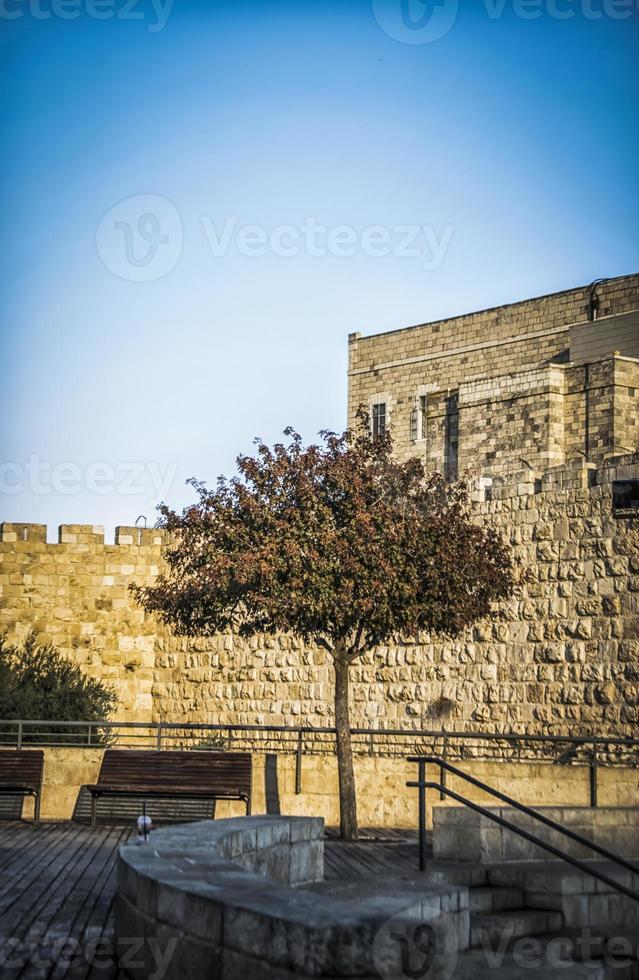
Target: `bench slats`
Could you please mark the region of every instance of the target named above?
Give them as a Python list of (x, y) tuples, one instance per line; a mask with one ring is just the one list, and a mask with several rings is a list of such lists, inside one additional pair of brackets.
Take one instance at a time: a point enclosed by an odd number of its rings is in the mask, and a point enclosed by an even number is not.
[(97, 783), (86, 787), (93, 797), (92, 824), (96, 818), (95, 801), (100, 795), (118, 796), (161, 796), (166, 798), (183, 796), (202, 799), (242, 799), (250, 812), (252, 777), (252, 759), (250, 754), (203, 751), (185, 751), (117, 750), (111, 749), (105, 751)]
[(35, 822), (38, 822), (39, 816), (44, 764), (44, 752), (40, 750), (0, 750), (0, 792), (30, 794), (35, 797)]

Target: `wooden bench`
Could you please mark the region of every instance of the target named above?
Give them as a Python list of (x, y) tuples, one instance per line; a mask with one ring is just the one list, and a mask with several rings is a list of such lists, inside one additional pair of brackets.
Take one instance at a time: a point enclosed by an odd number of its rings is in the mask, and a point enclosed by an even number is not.
[(44, 752), (40, 750), (0, 750), (0, 794), (29, 795), (34, 796), (34, 823), (39, 823), (41, 797), (44, 763)]
[(119, 750), (109, 749), (105, 751), (97, 783), (86, 787), (92, 797), (91, 814), (92, 827), (96, 824), (98, 799), (103, 796), (174, 799), (183, 798), (215, 801), (219, 799), (241, 800), (245, 803), (247, 816), (251, 811), (252, 759), (250, 754), (207, 751), (181, 751)]

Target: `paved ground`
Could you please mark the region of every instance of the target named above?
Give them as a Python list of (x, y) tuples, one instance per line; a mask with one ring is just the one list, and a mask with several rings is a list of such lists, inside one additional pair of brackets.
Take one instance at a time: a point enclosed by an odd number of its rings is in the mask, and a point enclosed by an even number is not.
[[(102, 826), (95, 830), (78, 823), (41, 824), (39, 828), (16, 821), (0, 823), (0, 979), (7, 980), (113, 980), (119, 976), (113, 956), (112, 939), (116, 859), (118, 847), (127, 841), (132, 831), (130, 827)], [(326, 879), (333, 880), (391, 872), (395, 874), (415, 872), (417, 862), (416, 835), (409, 832), (364, 830), (361, 843), (343, 844), (329, 830), (325, 856)]]

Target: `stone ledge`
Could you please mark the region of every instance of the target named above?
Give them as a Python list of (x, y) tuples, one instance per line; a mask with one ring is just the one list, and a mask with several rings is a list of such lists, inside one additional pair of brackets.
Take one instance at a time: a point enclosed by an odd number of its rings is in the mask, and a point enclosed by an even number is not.
[[(444, 806), (433, 810), (434, 825), (433, 852), (436, 860), (444, 860), (490, 863), (505, 861), (556, 860), (550, 853), (482, 815), (464, 807)], [(537, 812), (604, 848), (627, 857), (639, 857), (639, 807), (559, 807), (537, 806)], [(564, 851), (570, 856), (577, 858), (592, 858), (597, 856), (591, 849), (544, 825), (513, 808), (488, 806), (488, 810)]]
[[(317, 818), (264, 816), (204, 822), (154, 831), (147, 846), (125, 845), (119, 854), (115, 934), (116, 942), (134, 937), (153, 939), (164, 948), (170, 939), (175, 947), (165, 980), (186, 976), (275, 980), (332, 977), (364, 978), (376, 976), (375, 962), (399, 960), (400, 948), (386, 928), (390, 919), (411, 929), (417, 920), (436, 924), (460, 950), (469, 947), (468, 889), (419, 881), (377, 880), (368, 890), (365, 886), (348, 900), (298, 886), (323, 879), (323, 821)], [(142, 956), (137, 964), (125, 967), (131, 977), (147, 977), (149, 965)]]

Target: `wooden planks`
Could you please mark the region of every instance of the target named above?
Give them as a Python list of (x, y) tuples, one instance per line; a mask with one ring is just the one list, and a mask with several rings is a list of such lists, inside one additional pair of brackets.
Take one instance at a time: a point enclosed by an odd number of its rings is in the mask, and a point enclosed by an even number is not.
[(348, 843), (340, 841), (335, 833), (327, 832), (327, 838), (325, 842), (325, 879), (336, 880), (355, 877), (366, 877), (391, 874), (396, 875), (413, 875), (418, 869), (418, 856), (417, 833), (409, 830), (375, 829), (365, 829), (360, 832), (361, 838), (358, 842)]
[(117, 848), (130, 837), (131, 827), (104, 827), (97, 831), (75, 824), (45, 824), (38, 828), (22, 823), (10, 823), (0, 827), (0, 976), (5, 980), (82, 980), (93, 975), (112, 980), (118, 975), (111, 941)]

